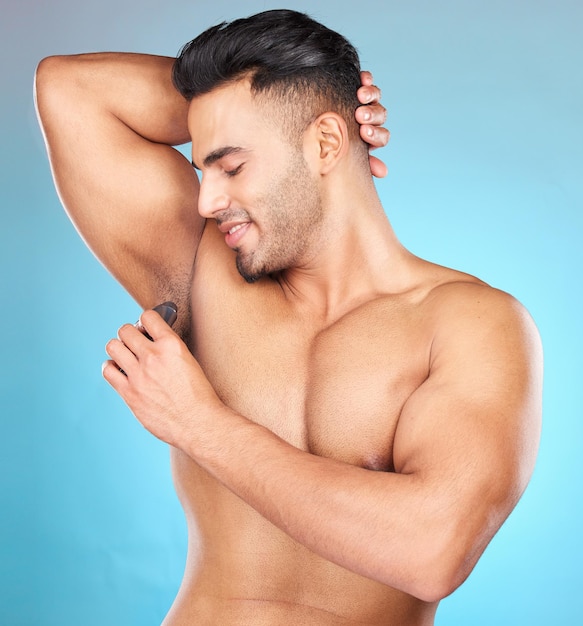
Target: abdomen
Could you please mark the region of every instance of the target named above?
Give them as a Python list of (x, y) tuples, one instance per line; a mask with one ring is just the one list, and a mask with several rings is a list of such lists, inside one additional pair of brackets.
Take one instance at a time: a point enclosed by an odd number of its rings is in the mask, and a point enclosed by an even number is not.
[(430, 626), (436, 608), (391, 588), (351, 572), (326, 560), (294, 541), (210, 476), (183, 453), (172, 449), (172, 462), (175, 485), (186, 515), (189, 531), (189, 552), (182, 587), (165, 626), (195, 623), (199, 626), (249, 625), (308, 624), (312, 625), (355, 624), (414, 626)]

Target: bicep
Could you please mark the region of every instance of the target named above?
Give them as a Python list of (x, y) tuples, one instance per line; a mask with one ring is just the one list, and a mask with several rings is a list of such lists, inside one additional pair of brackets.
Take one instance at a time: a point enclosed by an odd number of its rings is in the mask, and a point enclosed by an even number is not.
[(450, 532), (462, 555), (474, 555), (475, 561), (517, 502), (533, 471), (540, 431), (541, 395), (541, 358), (537, 332), (526, 313), (502, 295), (491, 312), (486, 302), (466, 311), (435, 338), (430, 375), (412, 395), (402, 410), (394, 445), (394, 458), (396, 471), (413, 477), (447, 514), (443, 518), (451, 525), (443, 531)]
[(185, 290), (203, 223), (197, 212), (198, 180), (189, 162), (175, 148), (144, 139), (111, 113), (100, 108), (88, 99), (76, 99), (73, 92), (63, 94), (58, 91), (75, 87), (58, 87), (47, 90), (38, 104), (56, 187), (64, 207), (86, 243), (103, 264), (142, 306), (153, 306), (161, 298), (169, 298), (178, 287)]

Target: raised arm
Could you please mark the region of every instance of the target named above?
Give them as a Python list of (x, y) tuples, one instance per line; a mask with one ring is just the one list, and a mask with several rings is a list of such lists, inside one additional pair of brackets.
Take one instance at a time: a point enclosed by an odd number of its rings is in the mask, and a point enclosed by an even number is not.
[(36, 79), (36, 97), (38, 114), (45, 137), (52, 170), (59, 195), (72, 221), (91, 250), (142, 307), (150, 307), (163, 300), (174, 299), (182, 312), (188, 311), (188, 289), (192, 264), (204, 222), (197, 213), (198, 181), (190, 163), (172, 146), (190, 141), (186, 123), (188, 104), (171, 84), (172, 58), (133, 54), (101, 53), (46, 58), (39, 64)]
[[(188, 103), (171, 83), (172, 58), (128, 53), (99, 53), (45, 58), (39, 65), (36, 78), (36, 99), (39, 118), (44, 133), (53, 174), (61, 201), (80, 234), (97, 257), (143, 308), (149, 308), (164, 300), (175, 300), (180, 311), (177, 330), (184, 329), (188, 322), (190, 273), (204, 223), (197, 210), (199, 183), (192, 166), (173, 146), (190, 141), (187, 126)], [(358, 98), (365, 105), (357, 109), (356, 116), (362, 127), (362, 137), (374, 148), (386, 145), (390, 134), (382, 127), (387, 113), (379, 103), (380, 91), (374, 86), (370, 72), (363, 72)], [(375, 176), (385, 176), (387, 167), (371, 155), (371, 170)]]

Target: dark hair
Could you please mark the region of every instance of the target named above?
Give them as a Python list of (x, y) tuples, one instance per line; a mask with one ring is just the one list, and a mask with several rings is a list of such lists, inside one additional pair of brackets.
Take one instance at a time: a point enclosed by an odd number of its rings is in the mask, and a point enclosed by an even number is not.
[[(360, 65), (357, 51), (343, 36), (315, 21), (305, 14), (289, 10), (271, 10), (228, 23), (224, 22), (208, 29), (183, 47), (174, 63), (173, 80), (177, 89), (186, 99), (191, 100), (229, 82), (248, 77), (251, 82), (251, 91), (256, 97), (269, 96), (270, 109), (279, 116), (278, 122), (297, 135), (322, 113), (331, 110), (343, 116), (353, 137), (359, 137), (358, 125), (354, 118), (354, 110), (359, 104), (355, 93), (360, 85)], [(285, 106), (283, 110), (272, 106), (272, 100)]]

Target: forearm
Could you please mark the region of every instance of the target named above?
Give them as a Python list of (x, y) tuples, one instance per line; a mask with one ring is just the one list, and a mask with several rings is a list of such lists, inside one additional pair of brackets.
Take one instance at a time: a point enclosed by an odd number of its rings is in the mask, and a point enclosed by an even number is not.
[(36, 87), (39, 112), (43, 121), (45, 110), (49, 115), (57, 108), (68, 112), (88, 106), (93, 110), (113, 115), (140, 136), (153, 142), (176, 145), (189, 141), (187, 122), (188, 103), (175, 89), (171, 80), (173, 58), (131, 53), (95, 53), (67, 56), (48, 57), (40, 63), (37, 72)]
[[(398, 443), (401, 472), (376, 472), (316, 455), (294, 447), (264, 427), (231, 410), (220, 400), (198, 362), (157, 313), (146, 310), (139, 319), (154, 341), (150, 341), (131, 324), (124, 325), (105, 348), (111, 360), (104, 364), (103, 375), (124, 399), (138, 420), (158, 438), (180, 449), (246, 503), (301, 544), (334, 563), (426, 601), (436, 601), (452, 592), (467, 576), (512, 506), (515, 479), (499, 472), (504, 458), (493, 432), (483, 433), (479, 439), (453, 430), (445, 443), (433, 424), (421, 463), (403, 440)], [(421, 411), (424, 397), (410, 407), (409, 412)], [(513, 464), (506, 464), (506, 474), (512, 474)], [(440, 444), (441, 455), (433, 458)], [(445, 410), (434, 401), (435, 410)], [(448, 414), (455, 410), (448, 405)]]
[(450, 593), (464, 578), (457, 569), (459, 553), (451, 547), (456, 541), (455, 521), (440, 495), (416, 476), (372, 471), (308, 453), (291, 446), (268, 430), (225, 408), (213, 413), (211, 428), (206, 436), (199, 430), (192, 434), (193, 447), (186, 450), (195, 460), (228, 488), (293, 538), (319, 555), (350, 570), (426, 600), (434, 600)]

